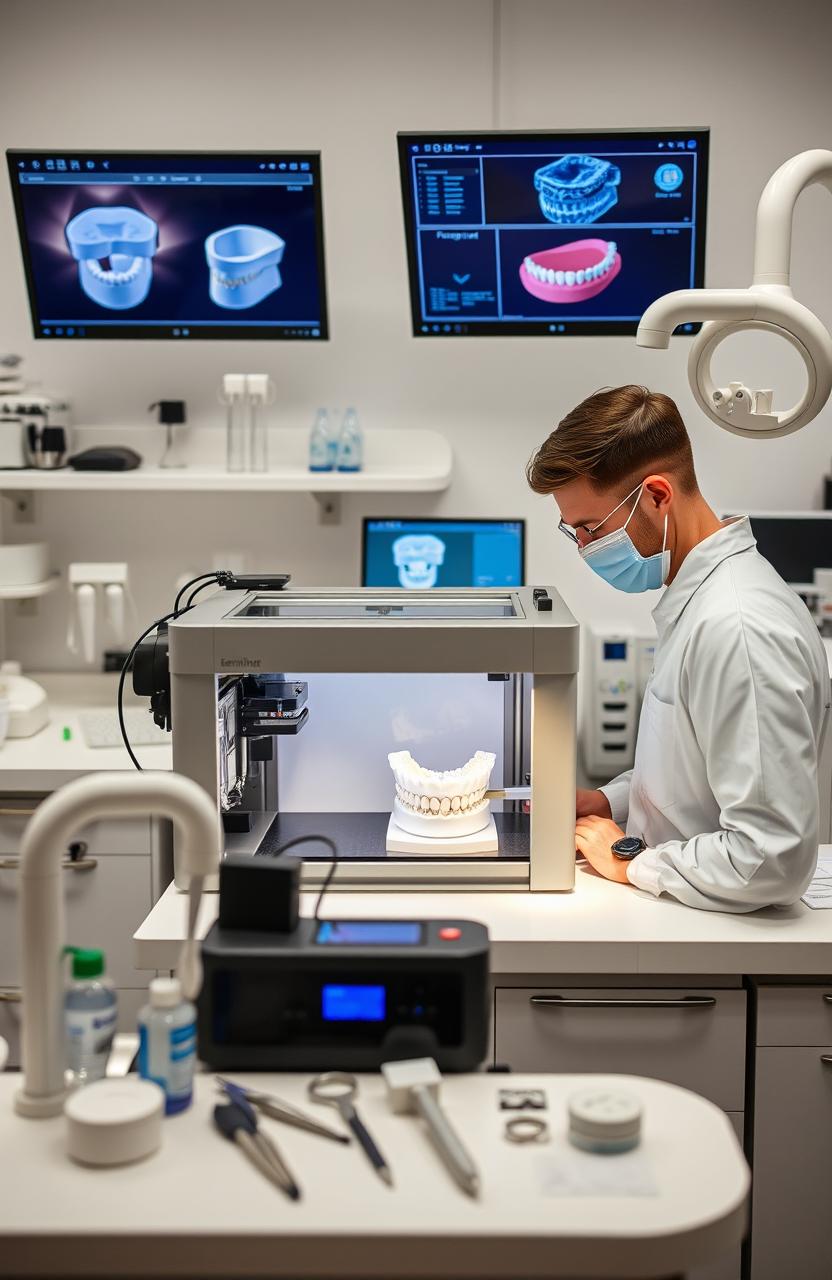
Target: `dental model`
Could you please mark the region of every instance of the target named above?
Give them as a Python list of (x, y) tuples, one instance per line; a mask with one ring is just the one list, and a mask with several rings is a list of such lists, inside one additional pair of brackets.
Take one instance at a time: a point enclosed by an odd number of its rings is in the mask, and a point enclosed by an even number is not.
[(281, 287), (282, 283), (279, 267), (286, 244), (281, 237), (265, 228), (246, 224), (227, 226), (206, 237), (205, 250), (209, 271), (209, 293), (212, 301), (219, 306), (231, 309), (244, 309), (252, 307)]
[(541, 211), (549, 221), (563, 225), (576, 225), (594, 222), (617, 203), (617, 189), (621, 179), (620, 169), (611, 163), (591, 156), (576, 154), (569, 154), (535, 171), (534, 186), (537, 191)]
[(440, 772), (425, 769), (414, 760), (409, 751), (401, 751), (387, 755), (395, 777), (396, 793), (393, 809), (393, 820), (400, 829), (415, 836), (444, 839), (476, 834), (491, 824), (490, 801), (485, 796), (496, 758), (493, 753), (479, 751), (463, 766), (455, 770)]
[(93, 206), (76, 215), (65, 226), (65, 235), (70, 252), (79, 264), (79, 280), (84, 293), (94, 302), (109, 309), (120, 310), (132, 308), (144, 301), (149, 291), (152, 279), (152, 259), (158, 248), (158, 224), (138, 209), (121, 206)]
[(400, 585), (408, 589), (425, 589), (434, 587), (437, 581), (438, 569), (444, 562), (446, 547), (444, 541), (433, 535), (414, 535), (401, 536), (394, 541), (392, 550)]
[(569, 242), (552, 249), (537, 252), (526, 257), (520, 268), (520, 278), (525, 290), (545, 302), (556, 303), (576, 303), (586, 301), (605, 290), (621, 270), (622, 261), (615, 242), (591, 238)]

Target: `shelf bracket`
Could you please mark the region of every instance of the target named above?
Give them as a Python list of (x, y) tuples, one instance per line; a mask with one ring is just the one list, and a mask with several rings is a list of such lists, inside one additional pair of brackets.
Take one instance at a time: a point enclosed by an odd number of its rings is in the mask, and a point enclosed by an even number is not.
[(36, 520), (34, 491), (29, 490), (3, 491), (3, 496), (12, 503), (12, 521), (17, 524), (33, 524)]
[(318, 523), (324, 525), (338, 525), (341, 521), (341, 494), (332, 492), (326, 493), (312, 492), (311, 496), (315, 501), (318, 507)]

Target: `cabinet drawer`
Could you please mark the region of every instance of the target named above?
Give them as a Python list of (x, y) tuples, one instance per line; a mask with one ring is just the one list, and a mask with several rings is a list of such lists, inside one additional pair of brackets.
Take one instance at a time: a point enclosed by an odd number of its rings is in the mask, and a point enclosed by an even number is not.
[[(151, 866), (149, 857), (104, 858), (89, 870), (64, 870), (63, 885), (66, 919), (66, 941), (72, 945), (103, 948), (107, 962), (107, 972), (117, 986), (134, 987), (143, 985), (147, 976), (134, 968), (132, 961), (132, 935), (151, 909)], [(19, 874), (17, 870), (0, 870), (0, 985), (17, 987), (20, 981), (19, 930)]]
[(522, 1072), (608, 1072), (641, 1075), (678, 1084), (712, 1100), (726, 1111), (744, 1110), (745, 1028), (746, 992), (735, 989), (588, 989), (498, 988), (495, 993), (495, 1058)]
[(755, 1040), (759, 1046), (806, 1046), (827, 1045), (832, 1043), (832, 986), (783, 987), (758, 987), (757, 1035)]
[(791, 1275), (803, 1280), (827, 1280), (832, 1274), (832, 1233), (829, 1229), (829, 1202), (832, 1180), (832, 1067), (822, 1061), (822, 1055), (832, 1058), (832, 1045), (825, 1048), (761, 1048), (757, 1054), (755, 1097), (751, 1280), (780, 1280)]
[[(115, 819), (98, 821), (89, 825), (74, 838), (87, 843), (89, 853), (94, 856), (103, 856), (115, 854), (133, 855), (149, 854), (151, 849), (151, 818)], [(19, 856), (22, 837), (26, 823), (42, 797), (16, 798), (0, 797), (0, 856)]]

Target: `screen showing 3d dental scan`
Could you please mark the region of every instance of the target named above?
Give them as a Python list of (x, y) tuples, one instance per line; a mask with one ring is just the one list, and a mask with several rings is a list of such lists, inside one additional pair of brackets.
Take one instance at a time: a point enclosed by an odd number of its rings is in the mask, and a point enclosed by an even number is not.
[[(536, 133), (398, 134), (413, 334), (425, 338), (509, 335), (632, 334), (648, 304), (669, 291), (703, 286), (709, 130), (692, 129), (673, 131)], [(700, 326), (686, 323), (679, 332), (694, 333)]]
[(411, 590), (423, 590), (435, 587), (516, 587), (524, 584), (525, 521), (377, 519), (365, 517), (363, 528), (362, 585), (374, 587), (399, 587)]
[(7, 153), (35, 337), (49, 339), (277, 339), (322, 340), (328, 337), (323, 240), (320, 155), (316, 152), (257, 153), (99, 152), (65, 153), (13, 150)]

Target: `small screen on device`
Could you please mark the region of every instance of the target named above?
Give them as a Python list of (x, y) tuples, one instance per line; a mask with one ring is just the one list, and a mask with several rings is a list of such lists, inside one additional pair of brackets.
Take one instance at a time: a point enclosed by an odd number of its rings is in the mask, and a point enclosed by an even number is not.
[(422, 942), (422, 925), (417, 922), (373, 921), (325, 921), (320, 924), (315, 939), (316, 943), (324, 945), (387, 946), (416, 946)]
[(384, 986), (376, 985), (345, 985), (327, 984), (322, 987), (322, 1017), (325, 1022), (382, 1022), (386, 1015), (386, 990)]

